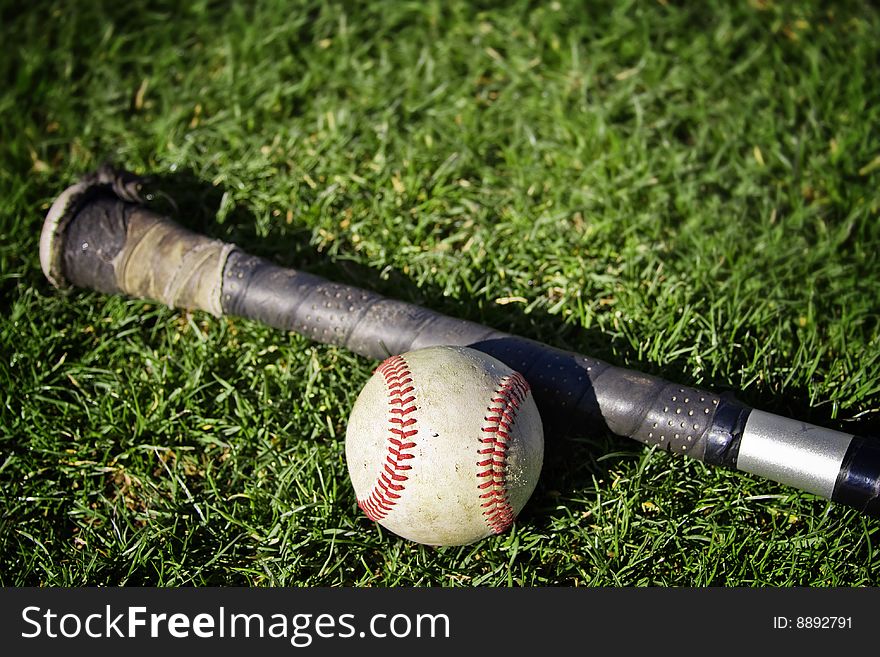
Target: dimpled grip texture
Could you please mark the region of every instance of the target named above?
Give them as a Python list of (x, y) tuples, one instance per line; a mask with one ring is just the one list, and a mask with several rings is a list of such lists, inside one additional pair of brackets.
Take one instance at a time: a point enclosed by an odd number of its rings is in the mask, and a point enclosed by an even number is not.
[(470, 346), (490, 355), (522, 374), (529, 383), (546, 423), (566, 432), (601, 429), (603, 424), (611, 431), (668, 450), (704, 459), (709, 431), (719, 400), (716, 395), (666, 382), (661, 379), (608, 365), (604, 362), (448, 316), (308, 274), (281, 267), (238, 251), (230, 254), (225, 268), (222, 298), (224, 312), (256, 319), (273, 327), (294, 331), (320, 342), (341, 346), (359, 354), (379, 359), (428, 346)]

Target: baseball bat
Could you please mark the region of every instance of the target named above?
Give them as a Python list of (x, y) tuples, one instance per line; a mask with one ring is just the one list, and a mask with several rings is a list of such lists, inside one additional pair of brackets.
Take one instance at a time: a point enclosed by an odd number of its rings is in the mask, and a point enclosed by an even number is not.
[(53, 203), (45, 219), (40, 240), (40, 261), (43, 272), (55, 287), (69, 285), (159, 301), (171, 307), (202, 310), (216, 316), (233, 315), (249, 318), (375, 359), (434, 345), (470, 346), (489, 354), (526, 376), (543, 418), (551, 418), (556, 429), (575, 435), (604, 430), (712, 464), (755, 474), (858, 509), (867, 515), (880, 516), (880, 440), (844, 433), (751, 408), (730, 397), (678, 384), (524, 338), (290, 268), (281, 267), (247, 253), (236, 246), (189, 231), (148, 206), (144, 178), (105, 166), (65, 190)]

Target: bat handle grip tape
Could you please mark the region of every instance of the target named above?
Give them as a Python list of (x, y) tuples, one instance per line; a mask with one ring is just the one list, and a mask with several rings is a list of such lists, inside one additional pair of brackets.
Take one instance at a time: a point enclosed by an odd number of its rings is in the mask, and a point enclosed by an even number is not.
[(852, 506), (867, 514), (880, 516), (880, 446), (876, 440), (852, 436), (750, 408), (729, 397), (678, 384), (430, 310), (290, 268), (281, 267), (242, 251), (236, 246), (189, 231), (147, 206), (142, 195), (142, 178), (105, 167), (64, 191), (53, 204), (46, 218), (40, 242), (40, 262), (46, 277), (57, 286), (72, 285), (107, 293), (154, 299), (172, 307), (203, 310), (212, 314), (243, 316), (378, 360), (425, 346), (445, 345), (471, 346), (497, 358), (527, 378), (546, 427), (552, 432), (586, 436), (607, 430), (643, 443), (710, 463), (759, 475)]

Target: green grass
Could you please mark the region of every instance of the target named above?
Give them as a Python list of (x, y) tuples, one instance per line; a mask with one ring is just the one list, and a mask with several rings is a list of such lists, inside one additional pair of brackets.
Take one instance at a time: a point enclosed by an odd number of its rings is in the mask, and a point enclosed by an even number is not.
[(0, 396), (0, 585), (519, 585), (850, 586), (875, 584), (880, 576), (880, 521), (773, 482), (665, 454), (612, 435), (550, 436), (540, 486), (511, 532), (466, 547), (436, 549), (408, 543), (370, 523), (357, 508), (344, 465), (344, 428), (352, 403), (376, 363), (247, 321), (174, 311), (148, 302), (52, 288), (39, 271), (37, 240), (45, 210), (64, 187), (105, 160), (176, 183), (182, 222), (282, 263), (680, 382), (736, 393), (742, 401), (763, 409), (861, 434), (880, 433), (880, 73), (880, 12), (869, 5), (757, 2), (678, 2), (524, 3), (254, 3), (253, 9), (212, 1), (142, 11), (134, 3), (36, 2), (24, 10), (0, 8)]

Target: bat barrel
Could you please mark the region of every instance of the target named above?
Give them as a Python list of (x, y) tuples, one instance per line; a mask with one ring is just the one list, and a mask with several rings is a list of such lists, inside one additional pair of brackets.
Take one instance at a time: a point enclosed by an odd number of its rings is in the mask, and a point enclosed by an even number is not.
[(877, 441), (818, 427), (750, 408), (729, 397), (670, 382), (537, 342), (290, 268), (280, 267), (231, 245), (190, 231), (148, 208), (141, 195), (140, 179), (127, 173), (103, 168), (65, 191), (52, 206), (45, 221), (40, 245), (41, 267), (54, 285), (68, 284), (104, 292), (153, 299), (172, 307), (204, 310), (216, 316), (235, 315), (253, 319), (279, 329), (293, 331), (320, 342), (337, 345), (376, 360), (427, 346), (450, 345), (474, 347), (502, 361), (528, 379), (544, 423), (556, 432), (585, 435), (606, 430), (666, 450), (717, 465), (752, 473), (846, 504), (873, 515), (880, 515), (880, 446)]

